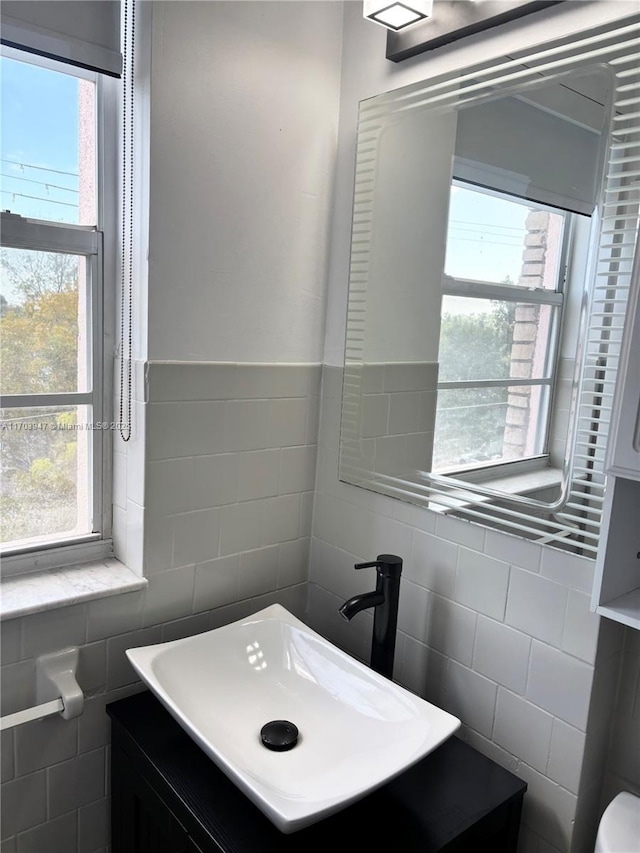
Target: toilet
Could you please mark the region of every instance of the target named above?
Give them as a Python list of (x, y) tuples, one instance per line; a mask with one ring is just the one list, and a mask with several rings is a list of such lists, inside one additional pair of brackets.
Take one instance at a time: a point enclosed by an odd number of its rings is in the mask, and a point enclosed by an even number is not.
[(606, 808), (600, 821), (594, 853), (640, 853), (640, 798), (628, 792), (622, 792), (615, 797)]

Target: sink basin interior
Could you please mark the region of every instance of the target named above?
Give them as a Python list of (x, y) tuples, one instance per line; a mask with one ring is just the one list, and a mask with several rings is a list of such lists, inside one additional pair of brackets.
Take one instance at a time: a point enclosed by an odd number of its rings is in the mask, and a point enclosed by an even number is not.
[[(291, 832), (337, 811), (390, 779), (437, 747), (457, 729), (460, 721), (362, 665), (307, 627), (278, 604), (245, 619), (201, 635), (126, 652), (139, 675), (192, 737), (216, 763), (283, 832)], [(292, 722), (299, 732), (296, 745), (287, 751), (271, 751), (262, 744), (260, 733), (264, 725), (277, 719)]]

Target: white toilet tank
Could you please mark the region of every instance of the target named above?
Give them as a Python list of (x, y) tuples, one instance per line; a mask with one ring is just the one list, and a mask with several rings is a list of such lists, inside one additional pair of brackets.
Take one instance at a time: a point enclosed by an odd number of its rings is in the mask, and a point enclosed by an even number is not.
[(622, 792), (615, 797), (607, 807), (601, 818), (595, 848), (595, 853), (640, 853), (640, 798), (628, 792)]

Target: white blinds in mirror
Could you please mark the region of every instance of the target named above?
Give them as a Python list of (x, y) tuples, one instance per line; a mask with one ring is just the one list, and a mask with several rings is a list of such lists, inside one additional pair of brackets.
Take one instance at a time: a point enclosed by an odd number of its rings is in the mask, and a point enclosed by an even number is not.
[[(525, 68), (522, 57), (507, 58), (469, 70), (459, 76), (426, 81), (370, 99), (360, 104), (343, 400), (340, 478), (368, 489), (461, 516), (587, 556), (594, 556), (597, 551), (605, 486), (604, 457), (639, 225), (640, 189), (640, 25), (635, 21), (602, 32), (594, 31), (568, 44), (558, 43), (527, 55)], [(378, 137), (384, 123), (418, 108), (451, 109), (463, 103), (493, 100), (498, 89), (509, 95), (510, 87), (533, 82), (542, 73), (550, 79), (598, 64), (609, 66), (614, 82), (614, 104), (610, 127), (606, 131), (604, 175), (597, 188), (597, 245), (591, 259), (592, 288), (582, 308), (586, 330), (574, 390), (573, 418), (568, 433), (574, 450), (564, 468), (562, 497), (551, 505), (514, 494), (496, 502), (493, 489), (438, 475), (402, 478), (364, 470), (357, 449), (356, 415), (361, 394), (364, 336), (376, 176)]]

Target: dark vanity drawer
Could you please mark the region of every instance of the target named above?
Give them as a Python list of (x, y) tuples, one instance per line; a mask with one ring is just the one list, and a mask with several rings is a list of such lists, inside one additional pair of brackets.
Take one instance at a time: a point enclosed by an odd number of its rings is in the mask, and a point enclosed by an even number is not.
[(284, 835), (240, 792), (186, 734), (150, 692), (145, 692), (109, 705), (107, 710), (112, 722), (112, 853), (279, 853), (336, 850), (348, 839), (349, 845), (357, 839), (358, 848), (373, 851), (388, 849), (380, 836), (381, 827), (395, 830), (402, 853), (475, 853), (482, 844), (495, 853), (515, 853), (525, 783), (454, 736), (419, 763), (367, 797), (331, 817), (290, 835)]

